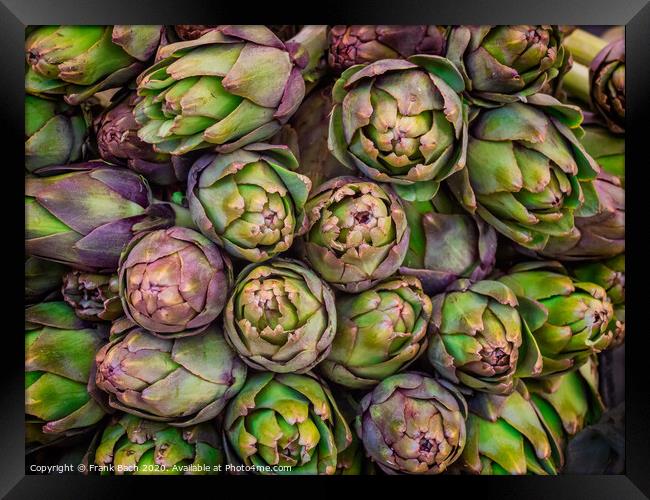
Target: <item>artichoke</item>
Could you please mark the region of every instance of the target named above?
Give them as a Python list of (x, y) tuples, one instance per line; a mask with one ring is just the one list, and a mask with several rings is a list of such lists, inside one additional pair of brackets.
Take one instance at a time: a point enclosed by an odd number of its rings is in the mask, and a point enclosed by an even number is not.
[(289, 249), (297, 232), (302, 229), (305, 205), (312, 184), (308, 177), (292, 172), (298, 166), (297, 161), (287, 146), (276, 146), (258, 143), (249, 145), (232, 153), (203, 156), (193, 165), (188, 178), (188, 200), (192, 218), (203, 234), (233, 255), (254, 262), (261, 262)]
[(557, 262), (530, 262), (516, 265), (504, 276), (498, 279), (516, 293), (519, 303), (519, 312), (534, 336), (542, 354), (543, 366), (540, 376), (559, 374), (576, 369), (588, 361), (590, 356), (607, 348), (611, 342), (613, 334), (609, 331), (608, 326), (613, 314), (612, 304), (604, 288), (594, 283), (578, 281), (566, 275), (566, 270)]
[(26, 61), (29, 67), (25, 79), (26, 92), (37, 95), (51, 95), (64, 94), (68, 104), (78, 104), (98, 92), (107, 89), (119, 87), (135, 77), (145, 68), (145, 64), (154, 54), (160, 42), (163, 29), (162, 25), (126, 25), (104, 26), (78, 25), (60, 26), (55, 25), (38, 27), (27, 35), (25, 46)]
[(591, 62), (589, 69), (591, 84), (591, 100), (594, 107), (606, 121), (607, 125), (612, 132), (620, 134), (625, 133), (625, 41), (623, 37), (610, 43), (599, 52)]
[(339, 72), (357, 64), (371, 63), (383, 59), (405, 59), (410, 56), (418, 54), (425, 54), (443, 56), (445, 51), (447, 30), (446, 26), (426, 25), (335, 25), (330, 29), (329, 38), (328, 63), (331, 68)]
[[(91, 451), (90, 458), (94, 464), (102, 468), (102, 475), (116, 474), (163, 475), (197, 474), (202, 475), (217, 474), (224, 461), (224, 457), (219, 434), (214, 424), (206, 423), (183, 429), (170, 426), (164, 423), (145, 420), (128, 414), (124, 414), (109, 423), (103, 431), (98, 443)], [(113, 467), (113, 472), (105, 471), (105, 467)]]
[(29, 172), (34, 172), (43, 167), (66, 164), (80, 160), (82, 156), (87, 132), (87, 124), (86, 119), (81, 109), (67, 105), (63, 102), (25, 95), (25, 169)]
[(593, 215), (594, 206), (584, 203), (583, 184), (595, 178), (600, 168), (585, 151), (571, 129), (579, 126), (583, 117), (578, 107), (562, 104), (552, 97), (544, 94), (537, 94), (527, 98), (528, 104), (518, 103), (505, 104), (501, 108), (481, 110), (471, 119), (466, 168), (451, 177), (450, 184), (459, 201), (472, 213), (476, 213), (498, 231), (522, 246), (534, 250), (542, 250), (551, 236), (563, 237), (575, 233), (574, 212), (583, 217)]
[(337, 321), (337, 330), (330, 355), (319, 365), (320, 372), (330, 380), (344, 386), (352, 388), (369, 388), (408, 366), (423, 352), (427, 345), (426, 334), (432, 310), (431, 300), (423, 291), (420, 281), (416, 278), (408, 276), (395, 276), (382, 281), (370, 289), (355, 295), (342, 296), (336, 301)]
[(119, 290), (125, 313), (133, 322), (164, 337), (193, 335), (202, 331), (217, 318), (225, 305), (232, 282), (232, 269), (230, 261), (216, 246), (196, 231), (181, 227), (173, 227), (168, 229), (139, 233), (124, 247), (119, 264)]
[(171, 426), (186, 427), (211, 420), (223, 410), (229, 400), (239, 392), (246, 378), (246, 366), (228, 346), (219, 328), (214, 325), (199, 335), (173, 339), (164, 339), (153, 335), (141, 328), (134, 328), (121, 336), (117, 336), (96, 353), (97, 364), (96, 385), (108, 394), (110, 407), (153, 421), (168, 422)]
[(451, 200), (442, 188), (432, 200), (420, 202), (402, 202), (410, 230), (409, 247), (399, 273), (415, 276), (419, 278), (426, 293), (433, 294), (442, 292), (449, 284), (460, 278), (466, 278), (476, 281), (484, 278), (492, 272), (494, 266), (497, 247), (497, 238), (495, 230), (480, 218), (469, 214)]
[(540, 352), (526, 324), (522, 322), (517, 309), (518, 301), (513, 291), (500, 282), (487, 280), (476, 283), (463, 279), (451, 284), (444, 293), (433, 297), (433, 315), (430, 325), (431, 335), (427, 356), (437, 373), (456, 384), (462, 384), (474, 390), (500, 394), (509, 394), (515, 389), (515, 377), (534, 376), (539, 375), (542, 369), (542, 360)]
[(525, 385), (520, 380), (514, 392), (507, 396), (485, 393), (479, 393), (470, 399), (470, 411), (467, 421), (467, 442), (460, 461), (461, 470), (470, 473), (486, 475), (521, 475), (525, 474), (544, 475), (556, 475), (562, 463), (562, 450), (554, 439), (554, 435), (538, 412)]
[(451, 29), (447, 43), (446, 57), (460, 69), (466, 84), (467, 96), (474, 105), (489, 107), (497, 106), (503, 103), (526, 102), (527, 98), (537, 93), (551, 80), (557, 76), (565, 61), (565, 51), (561, 44), (563, 35), (559, 26), (541, 25), (500, 25), (498, 26), (456, 26)]
[(85, 273), (80, 271), (70, 271), (63, 276), (62, 294), (65, 302), (72, 307), (79, 318), (89, 321), (112, 320), (116, 319), (123, 314), (122, 306), (119, 295), (119, 283), (116, 275), (105, 275)]
[(27, 257), (25, 260), (25, 301), (28, 303), (36, 302), (42, 299), (50, 299), (54, 294), (60, 290), (61, 282), (63, 276), (67, 270), (65, 266), (33, 257)]
[(175, 43), (160, 48), (158, 55), (161, 60), (138, 76), (138, 94), (144, 98), (134, 107), (136, 121), (143, 127), (137, 133), (144, 142), (153, 144), (155, 151), (180, 155), (196, 149), (211, 147), (220, 152), (232, 152), (246, 145), (270, 138), (296, 110), (304, 96), (305, 84), (300, 71), (308, 62), (305, 57), (293, 58), (294, 54), (269, 29), (262, 26), (234, 26), (222, 25), (195, 40)]
[(25, 198), (26, 254), (69, 265), (81, 270), (103, 272), (114, 272), (117, 268), (121, 249), (138, 230), (173, 224), (176, 214), (169, 204), (154, 204), (149, 186), (143, 178), (133, 172), (120, 168), (112, 168), (101, 162), (89, 162), (65, 167), (66, 173), (45, 178), (27, 177), (25, 183)]
[(442, 473), (459, 458), (465, 446), (467, 407), (464, 397), (455, 387), (443, 380), (438, 380), (412, 372), (389, 376), (361, 400), (361, 412), (355, 421), (356, 431), (370, 457), (387, 473), (434, 474)]
[(315, 273), (296, 260), (276, 259), (264, 264), (250, 264), (240, 273), (224, 312), (224, 328), (226, 340), (248, 365), (256, 369), (284, 373), (304, 373), (322, 361), (329, 353), (336, 330), (336, 312), (333, 292)]
[(625, 187), (625, 137), (614, 134), (605, 127), (601, 125), (598, 120), (594, 118), (593, 114), (584, 111), (585, 119), (583, 126), (584, 134), (580, 139), (587, 153), (591, 155), (601, 168), (604, 171), (620, 179), (622, 187)]
[(144, 176), (151, 182), (158, 185), (166, 186), (186, 181), (192, 158), (187, 156), (180, 157), (154, 151), (153, 146), (141, 140), (138, 136), (139, 127), (133, 115), (133, 110), (139, 99), (135, 93), (131, 93), (115, 103), (95, 120), (95, 127), (99, 152), (104, 160), (113, 164), (127, 166), (132, 170)]
[(597, 422), (605, 408), (598, 390), (598, 369), (596, 360), (593, 356), (577, 370), (546, 380), (526, 379), (526, 385), (538, 414), (560, 449), (565, 449), (568, 441), (586, 426)]
[(614, 315), (610, 322), (609, 327), (610, 331), (614, 332), (614, 337), (612, 343), (612, 347), (622, 343), (625, 336), (625, 255), (623, 254), (605, 261), (597, 262), (582, 263), (575, 266), (572, 270), (572, 274), (579, 280), (585, 282), (591, 282), (601, 286), (605, 289), (614, 309)]
[(352, 443), (351, 431), (339, 410), (328, 388), (312, 375), (282, 374), (263, 372), (250, 376), (243, 389), (229, 404), (224, 417), (224, 433), (226, 440), (226, 454), (230, 463), (241, 463), (255, 472), (263, 474), (335, 474), (339, 461), (339, 457)]
[(105, 414), (104, 407), (89, 394), (88, 385), (93, 368), (95, 352), (105, 343), (107, 331), (101, 324), (84, 322), (75, 315), (73, 310), (63, 302), (47, 302), (28, 307), (25, 312), (25, 407), (27, 429), (27, 441), (45, 443), (86, 430), (101, 420)]
[(330, 152), (327, 145), (328, 137), (329, 116), (333, 105), (331, 94), (332, 86), (328, 85), (312, 91), (305, 99), (290, 120), (272, 140), (272, 144), (286, 144), (294, 153), (298, 159), (298, 165), (294, 172), (307, 176), (311, 181), (313, 190), (327, 181), (338, 176), (350, 175), (350, 170), (339, 162)]
[(337, 177), (319, 186), (311, 195), (305, 207), (308, 229), (302, 241), (302, 252), (309, 263), (325, 280), (337, 289), (354, 293), (368, 289), (380, 280), (388, 277), (397, 271), (404, 259), (408, 246), (410, 233), (401, 203), (388, 186), (378, 184), (355, 177)]
[(449, 61), (439, 56), (417, 55), (406, 60), (386, 59), (365, 66), (357, 65), (345, 71), (335, 85), (333, 91), (334, 108), (331, 115), (329, 133), (329, 147), (335, 157), (350, 169), (357, 168), (373, 180), (392, 183), (399, 196), (409, 200), (425, 201), (435, 195), (441, 181), (465, 166), (467, 142), (466, 108), (459, 93), (465, 88), (462, 77)]
[(585, 192), (585, 206), (589, 215), (580, 217), (576, 211), (574, 230), (570, 234), (559, 236), (551, 236), (545, 248), (539, 253), (544, 256), (561, 260), (588, 260), (608, 258), (619, 254), (625, 251), (625, 191), (618, 178), (601, 171), (596, 179), (586, 187)]

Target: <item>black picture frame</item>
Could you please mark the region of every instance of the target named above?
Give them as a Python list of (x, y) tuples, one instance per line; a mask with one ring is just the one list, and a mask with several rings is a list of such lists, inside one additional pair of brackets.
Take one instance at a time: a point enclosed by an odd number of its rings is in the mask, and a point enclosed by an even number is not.
[[(37, 24), (168, 24), (193, 22), (255, 24), (284, 23), (373, 24), (509, 24), (539, 22), (558, 24), (626, 25), (627, 119), (627, 211), (628, 217), (626, 330), (631, 332), (626, 339), (626, 467), (624, 475), (564, 475), (552, 477), (470, 477), (466, 476), (309, 478), (255, 478), (239, 476), (219, 477), (218, 481), (248, 497), (249, 486), (257, 483), (284, 495), (305, 494), (305, 488), (293, 490), (294, 486), (315, 481), (333, 481), (323, 491), (335, 494), (362, 480), (372, 486), (398, 488), (408, 495), (414, 493), (449, 498), (479, 495), (475, 498), (578, 499), (633, 499), (650, 498), (650, 387), (647, 369), (650, 342), (642, 329), (642, 303), (649, 295), (642, 290), (648, 274), (643, 262), (647, 211), (642, 204), (648, 161), (646, 132), (642, 124), (650, 119), (650, 42), (650, 7), (645, 0), (575, 0), (570, 2), (557, 0), (450, 0), (425, 2), (416, 0), (327, 2), (322, 8), (315, 2), (305, 2), (299, 7), (285, 2), (251, 3), (197, 0), (103, 0), (0, 0), (0, 46), (3, 54), (0, 75), (0, 108), (5, 126), (3, 156), (5, 163), (2, 176), (9, 176), (3, 187), (5, 237), (3, 243), (6, 254), (3, 291), (4, 325), (0, 396), (0, 447), (3, 456), (0, 465), (0, 495), (10, 498), (113, 498), (126, 492), (154, 497), (153, 488), (170, 488), (170, 480), (59, 475), (39, 476), (25, 475), (24, 440), (24, 390), (20, 328), (23, 305), (20, 290), (22, 267), (12, 264), (25, 257), (19, 234), (24, 234), (23, 220), (18, 209), (23, 175), (24, 152), (19, 135), (24, 123), (24, 26)], [(185, 496), (200, 494), (185, 481), (182, 486)], [(220, 484), (197, 479), (208, 492)], [(212, 495), (225, 495), (222, 489), (213, 489)]]

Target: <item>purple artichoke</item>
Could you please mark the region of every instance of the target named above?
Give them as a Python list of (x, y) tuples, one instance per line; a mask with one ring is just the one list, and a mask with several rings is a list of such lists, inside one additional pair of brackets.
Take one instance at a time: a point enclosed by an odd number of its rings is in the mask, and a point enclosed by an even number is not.
[(121, 250), (137, 231), (174, 224), (175, 212), (170, 204), (154, 204), (148, 184), (142, 177), (126, 169), (110, 167), (102, 162), (88, 162), (61, 168), (63, 174), (40, 178), (27, 177), (25, 184), (26, 251), (29, 255), (66, 264), (81, 270), (100, 272), (115, 272)]
[(445, 51), (447, 28), (443, 26), (429, 25), (336, 25), (330, 30), (328, 60), (330, 67), (340, 72), (354, 65), (374, 62), (383, 59), (403, 59), (416, 54), (425, 54), (443, 56)]
[(150, 420), (168, 422), (174, 426), (185, 427), (211, 420), (222, 411), (229, 399), (236, 395), (243, 386), (246, 376), (246, 366), (228, 346), (220, 330), (215, 324), (199, 335), (174, 339), (165, 339), (155, 336), (141, 328), (134, 328), (124, 335), (116, 337), (96, 353), (96, 385), (108, 394), (108, 403), (114, 408)]
[(388, 377), (361, 400), (361, 413), (355, 421), (356, 431), (370, 457), (387, 473), (434, 474), (442, 473), (461, 456), (466, 440), (465, 420), (467, 416), (467, 405), (463, 396), (453, 385), (443, 380), (437, 380), (420, 374), (409, 372)]
[(72, 307), (79, 318), (90, 321), (98, 321), (103, 320), (110, 321), (115, 319), (123, 314), (119, 293), (117, 275), (106, 275), (85, 273), (80, 271), (70, 271), (63, 276), (63, 285), (61, 291), (65, 302)]
[(126, 246), (121, 256), (118, 270), (120, 294), (126, 315), (134, 322), (146, 329), (166, 337), (176, 334), (193, 335), (205, 330), (217, 317), (224, 307), (232, 282), (232, 270), (230, 260), (212, 242), (196, 231), (181, 227), (173, 227), (168, 229), (141, 233), (135, 236)]
[(100, 155), (105, 161), (115, 164), (128, 166), (132, 170), (144, 176), (152, 183), (165, 186), (185, 181), (193, 159), (186, 156), (180, 157), (154, 151), (153, 146), (141, 140), (138, 136), (139, 127), (133, 115), (133, 109), (140, 98), (134, 93), (127, 96), (113, 107), (102, 113), (95, 122), (97, 141)]
[(612, 132), (621, 134), (625, 132), (625, 39), (621, 38), (604, 47), (596, 56), (591, 63), (589, 70), (591, 82), (591, 100), (593, 105), (606, 121), (608, 126)]

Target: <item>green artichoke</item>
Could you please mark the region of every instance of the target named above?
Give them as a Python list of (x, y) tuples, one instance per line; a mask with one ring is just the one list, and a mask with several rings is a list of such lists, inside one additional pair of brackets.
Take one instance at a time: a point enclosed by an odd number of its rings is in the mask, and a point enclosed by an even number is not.
[(614, 133), (621, 134), (625, 133), (625, 38), (620, 38), (610, 43), (599, 52), (591, 62), (589, 70), (591, 85), (591, 100), (594, 107), (606, 121), (609, 128)]
[(119, 263), (119, 289), (125, 314), (134, 322), (146, 329), (164, 337), (193, 335), (202, 331), (217, 318), (225, 305), (232, 281), (232, 269), (230, 261), (213, 243), (196, 231), (181, 227), (173, 227), (169, 229), (138, 233), (124, 248)]
[(224, 153), (234, 151), (246, 145), (270, 138), (296, 110), (305, 95), (305, 84), (300, 70), (309, 62), (292, 51), (265, 26), (236, 26), (222, 25), (195, 40), (174, 43), (160, 48), (158, 55), (159, 61), (138, 77), (138, 94), (143, 97), (134, 110), (136, 119), (142, 127), (137, 134), (142, 140), (153, 145), (156, 151), (178, 155), (197, 149), (210, 147)]
[(560, 449), (565, 449), (567, 441), (587, 425), (596, 423), (603, 413), (605, 407), (598, 390), (598, 368), (596, 359), (593, 355), (588, 361), (577, 370), (546, 380), (539, 380), (529, 379), (525, 382), (531, 396), (531, 401), (535, 407), (540, 417)]
[(90, 460), (101, 469), (102, 475), (121, 475), (125, 474), (146, 475), (174, 475), (187, 474), (210, 475), (217, 474), (224, 463), (224, 457), (218, 430), (213, 423), (205, 423), (183, 429), (176, 428), (164, 423), (146, 420), (127, 414), (122, 414), (107, 425), (94, 449), (91, 449)]
[(101, 349), (96, 356), (97, 368), (96, 385), (108, 394), (110, 407), (150, 420), (166, 422), (173, 426), (185, 427), (208, 421), (218, 415), (229, 400), (239, 392), (246, 378), (246, 367), (227, 344), (219, 328), (213, 325), (201, 334), (175, 339), (165, 339), (154, 336), (142, 328), (134, 328), (122, 335), (118, 335)]
[(315, 273), (296, 260), (275, 259), (264, 264), (252, 264), (246, 267), (237, 278), (233, 291), (224, 311), (224, 328), (226, 340), (251, 368), (282, 373), (304, 373), (319, 363), (328, 355), (336, 331), (337, 319), (333, 292)]
[(114, 320), (123, 314), (122, 306), (119, 295), (119, 287), (117, 275), (105, 275), (85, 273), (80, 271), (70, 271), (63, 276), (62, 294), (65, 301), (72, 307), (79, 318), (89, 321)]
[(438, 374), (456, 384), (462, 384), (474, 390), (508, 395), (515, 389), (515, 377), (535, 376), (541, 374), (542, 360), (539, 349), (528, 328), (522, 321), (517, 310), (518, 301), (513, 291), (500, 282), (487, 280), (473, 283), (469, 280), (462, 279), (451, 284), (445, 292), (433, 297), (433, 315), (430, 325), (431, 336), (427, 353), (428, 359)]
[(42, 299), (49, 299), (60, 290), (62, 278), (67, 270), (66, 266), (52, 262), (33, 257), (27, 257), (25, 260), (25, 301), (28, 303), (36, 302)]
[(576, 369), (586, 362), (592, 354), (597, 353), (608, 347), (613, 335), (608, 326), (613, 314), (612, 304), (604, 288), (594, 283), (578, 281), (566, 275), (566, 270), (557, 262), (530, 262), (516, 265), (498, 280), (510, 288), (517, 296), (519, 303), (519, 312), (534, 336), (542, 355), (543, 367), (540, 376), (559, 374)]
[(358, 168), (364, 174), (375, 181), (392, 183), (399, 196), (408, 200), (426, 201), (435, 195), (441, 181), (465, 166), (467, 142), (467, 111), (460, 95), (464, 88), (462, 77), (449, 61), (439, 56), (416, 55), (404, 60), (391, 59), (381, 60), (366, 66), (360, 65), (352, 67), (344, 72), (333, 88), (334, 107), (331, 115), (329, 133), (329, 147), (335, 157), (350, 169)]
[(619, 178), (623, 187), (625, 186), (625, 140), (624, 136), (614, 134), (602, 125), (590, 114), (584, 111), (585, 119), (583, 126), (584, 134), (580, 140), (588, 154), (590, 154), (602, 169), (608, 173)]
[(250, 376), (243, 389), (229, 404), (224, 416), (224, 433), (227, 441), (226, 452), (230, 463), (241, 464), (254, 472), (264, 474), (334, 474), (339, 464), (339, 455), (349, 447), (352, 441), (351, 431), (339, 410), (328, 388), (312, 375), (278, 374), (263, 372)]
[(543, 249), (551, 236), (561, 237), (575, 233), (574, 214), (584, 217), (593, 216), (596, 207), (586, 202), (583, 190), (589, 188), (587, 181), (593, 180), (599, 170), (598, 165), (585, 151), (571, 129), (579, 126), (583, 115), (578, 107), (563, 104), (545, 93), (527, 97), (528, 104), (518, 103), (506, 104), (499, 108), (483, 110), (475, 114), (470, 121), (470, 133), (467, 158), (467, 167), (450, 178), (450, 184), (459, 201), (472, 213), (476, 213), (505, 236), (526, 248), (537, 250)]
[(55, 25), (38, 27), (27, 35), (25, 45), (26, 62), (29, 66), (25, 79), (26, 92), (37, 95), (51, 95), (64, 94), (68, 104), (78, 104), (99, 91), (122, 86), (135, 77), (145, 68), (145, 64), (154, 54), (160, 42), (163, 29), (162, 25), (127, 25), (105, 26), (77, 25), (62, 26)]
[(426, 54), (440, 56), (444, 55), (448, 30), (445, 26), (427, 25), (336, 25), (331, 28), (329, 35), (328, 64), (331, 68), (339, 72), (357, 64), (365, 64), (384, 59), (403, 59), (416, 54)]
[(106, 342), (107, 329), (98, 323), (88, 323), (77, 317), (69, 306), (63, 302), (47, 302), (28, 307), (25, 311), (25, 407), (28, 442), (47, 443), (56, 438), (63, 437), (86, 430), (100, 421), (105, 414), (103, 406), (90, 395), (88, 386), (93, 368), (95, 352)]
[(542, 256), (562, 260), (588, 260), (608, 258), (619, 254), (625, 251), (625, 191), (618, 178), (601, 170), (596, 179), (588, 185), (589, 189), (585, 189), (585, 207), (589, 215), (579, 216), (577, 212), (574, 220), (575, 228), (571, 233), (559, 236), (551, 236), (543, 250), (539, 252)]
[(457, 26), (451, 29), (447, 42), (446, 57), (460, 69), (466, 84), (467, 96), (474, 105), (492, 107), (505, 103), (512, 103), (518, 101), (526, 102), (527, 98), (537, 93), (551, 80), (557, 76), (565, 60), (565, 50), (561, 44), (563, 36), (560, 27), (547, 25), (501, 25), (497, 26)]
[(614, 310), (614, 315), (610, 322), (609, 327), (610, 331), (614, 332), (614, 337), (612, 343), (612, 347), (622, 343), (625, 336), (625, 255), (622, 254), (618, 256), (604, 261), (598, 262), (581, 263), (575, 266), (572, 270), (572, 274), (579, 280), (594, 283), (603, 287), (612, 303)]
[(51, 100), (25, 95), (25, 169), (29, 172), (34, 172), (43, 167), (54, 165), (62, 165), (80, 160), (82, 156), (87, 132), (87, 121), (81, 109), (70, 106), (61, 101)]
[(308, 229), (302, 241), (302, 253), (310, 265), (329, 283), (337, 289), (353, 293), (366, 290), (382, 279), (389, 277), (399, 269), (407, 252), (410, 233), (404, 211), (399, 200), (387, 185), (381, 185), (355, 177), (337, 177), (319, 186), (311, 195), (305, 207)]
[(416, 373), (410, 372), (389, 376), (361, 400), (361, 412), (355, 422), (356, 431), (370, 457), (387, 473), (438, 474), (443, 472), (460, 457), (465, 445), (466, 435), (465, 420), (467, 416), (467, 407), (464, 397), (454, 386), (443, 380), (438, 380)]
[(538, 410), (524, 384), (520, 381), (517, 385), (516, 390), (508, 396), (485, 393), (479, 393), (470, 399), (470, 411), (467, 421), (467, 441), (459, 464), (464, 472), (486, 475), (521, 475), (525, 474), (544, 475), (556, 475), (562, 463), (562, 452)]
[(497, 238), (495, 230), (481, 219), (468, 213), (452, 201), (442, 188), (432, 200), (421, 202), (402, 201), (410, 230), (409, 247), (402, 265), (399, 270), (402, 274), (415, 276), (419, 278), (426, 293), (433, 294), (442, 292), (450, 284), (461, 277), (476, 280), (483, 279), (491, 273), (494, 267), (497, 247)]
[(204, 235), (233, 255), (254, 262), (261, 262), (289, 249), (293, 243), (294, 237), (303, 227), (304, 209), (311, 187), (310, 178), (293, 172), (299, 164), (288, 147), (257, 143), (249, 145), (232, 153), (202, 156), (193, 166), (188, 177), (188, 201), (193, 220)]
[(416, 278), (408, 276), (395, 276), (382, 281), (371, 288), (358, 294), (342, 296), (336, 300), (337, 329), (330, 355), (319, 365), (320, 372), (328, 379), (346, 387), (355, 388), (369, 388), (408, 366), (423, 352), (427, 345), (426, 334), (432, 310), (431, 301), (423, 291), (420, 281)]

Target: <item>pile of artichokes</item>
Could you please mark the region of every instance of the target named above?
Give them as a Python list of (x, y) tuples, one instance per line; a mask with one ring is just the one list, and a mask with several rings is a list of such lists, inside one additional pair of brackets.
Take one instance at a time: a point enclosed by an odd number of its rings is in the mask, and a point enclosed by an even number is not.
[(88, 474), (553, 474), (600, 470), (579, 446), (602, 447), (594, 456), (615, 453), (590, 427), (615, 424), (601, 419), (612, 396), (599, 391), (599, 355), (622, 345), (625, 337), (625, 52), (622, 38), (610, 43), (582, 29), (551, 25), (475, 26), (122, 25), (118, 26), (30, 26), (25, 33), (25, 416), (27, 463), (44, 463), (81, 446)]

